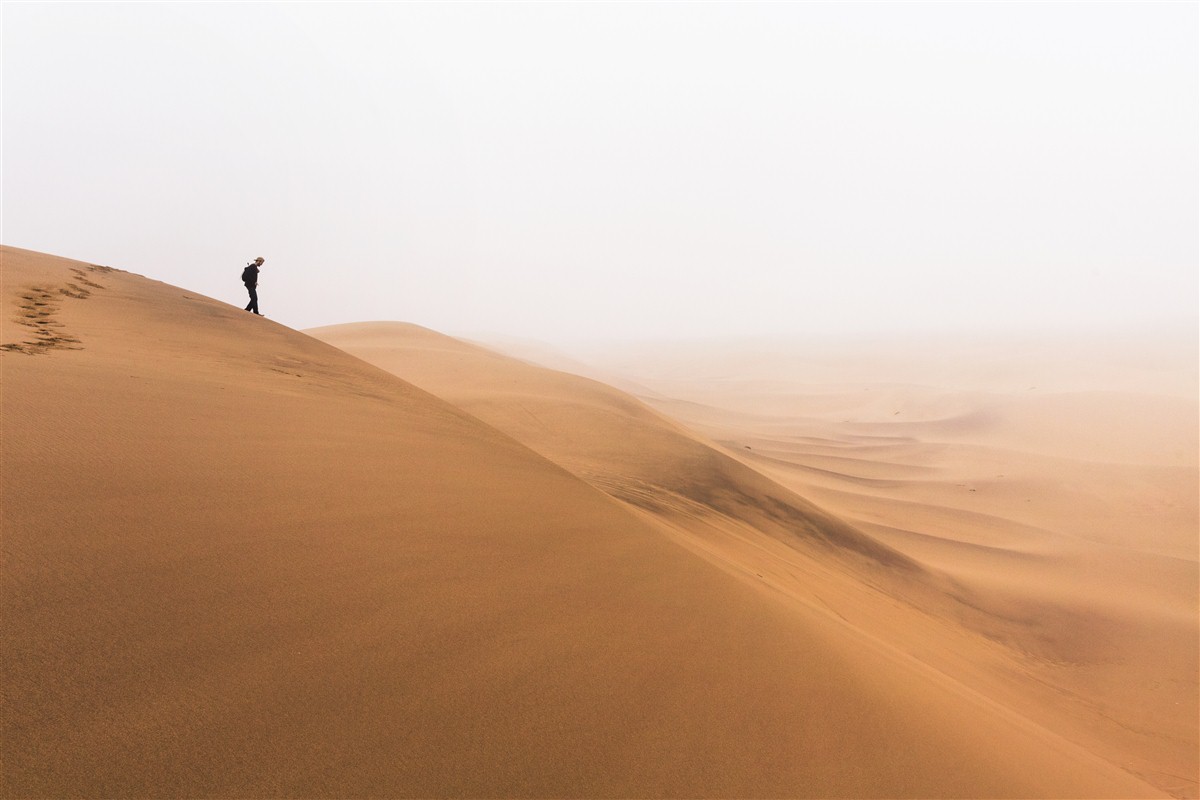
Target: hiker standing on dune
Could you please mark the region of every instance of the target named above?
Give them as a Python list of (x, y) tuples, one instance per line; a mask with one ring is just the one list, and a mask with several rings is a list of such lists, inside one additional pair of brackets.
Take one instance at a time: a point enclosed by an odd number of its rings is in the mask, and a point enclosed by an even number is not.
[(246, 311), (250, 311), (257, 315), (261, 315), (258, 308), (258, 300), (256, 288), (259, 269), (264, 262), (264, 258), (258, 257), (247, 265), (243, 271), (242, 276), (242, 280), (248, 290), (249, 296), (249, 303), (245, 308)]

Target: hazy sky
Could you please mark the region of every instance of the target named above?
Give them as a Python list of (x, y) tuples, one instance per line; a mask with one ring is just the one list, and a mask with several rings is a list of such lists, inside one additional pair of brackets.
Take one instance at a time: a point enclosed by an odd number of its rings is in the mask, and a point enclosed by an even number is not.
[(267, 258), (260, 289), (263, 312), (292, 327), (376, 319), (408, 320), (451, 333), (497, 333), (548, 340), (980, 328), (1037, 329), (1051, 325), (1197, 323), (1200, 103), (1197, 3), (904, 3), (67, 4), (3, 2), (3, 243), (116, 266), (244, 306), (240, 268), (255, 255)]

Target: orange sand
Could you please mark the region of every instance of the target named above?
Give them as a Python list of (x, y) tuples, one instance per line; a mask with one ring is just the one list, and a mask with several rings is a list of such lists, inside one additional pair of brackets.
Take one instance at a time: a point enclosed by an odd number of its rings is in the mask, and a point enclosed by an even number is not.
[[(4, 247), (2, 444), (3, 792), (4, 796), (622, 796), (1151, 797), (1171, 791), (1134, 748), (1119, 759), (1071, 725), (1126, 703), (1103, 687), (1072, 699), (1062, 714), (1033, 714), (1036, 691), (1057, 691), (1021, 652), (1023, 624), (1015, 613), (1040, 599), (970, 580), (971, 559), (934, 558), (853, 518), (849, 523), (801, 497), (806, 484), (718, 446), (612, 388), (531, 366), (410, 327), (368, 326), (360, 348), (353, 327), (319, 332), (343, 350), (205, 297), (126, 273)], [(1182, 572), (1143, 588), (1128, 624), (1158, 646), (1151, 614), (1170, 608), (1196, 561), (1173, 555)], [(1097, 624), (1089, 593), (1064, 586), (1050, 625)], [(1163, 677), (1191, 673), (1192, 685), (1166, 691), (1195, 705), (1195, 667), (1175, 648), (1165, 652)], [(1036, 569), (1084, 556), (1034, 544)], [(1176, 732), (1174, 717), (1148, 731), (1172, 747), (1196, 730)], [(1171, 629), (1195, 637), (1185, 603)]]
[[(1105, 525), (1061, 484), (1067, 474), (1059, 460), (1018, 486), (1023, 497), (996, 494), (991, 512), (946, 505), (939, 525), (914, 519), (913, 507), (930, 486), (981, 501), (976, 485), (997, 458), (1009, 468), (1039, 463), (1036, 456), (964, 446), (954, 459), (945, 443), (921, 443), (911, 430), (837, 434), (840, 424), (783, 414), (765, 417), (757, 382), (743, 371), (757, 359), (745, 352), (681, 394), (681, 381), (655, 379), (673, 366), (695, 376), (715, 365), (701, 353), (694, 364), (678, 358), (635, 372), (649, 361), (615, 362), (592, 372), (643, 390), (652, 405), (725, 443), (715, 447), (607, 386), (519, 361), (410, 326), (377, 323), (320, 328), (313, 334), (413, 381), (498, 427), (607, 492), (652, 513), (685, 543), (733, 573), (767, 585), (784, 597), (834, 615), (854, 634), (894, 648), (1027, 719), (1035, 720), (1178, 795), (1194, 794), (1196, 767), (1196, 454), (1176, 438), (1162, 437), (1165, 467), (1149, 467), (1156, 480), (1172, 477), (1147, 496), (1146, 485), (1117, 466), (1070, 464), (1075, 481), (1100, 480), (1109, 503)], [(1023, 551), (1021, 539), (1041, 532), (997, 515), (1024, 500), (1018, 512), (1070, 508), (1067, 541), (1079, 544), (1040, 557)], [(772, 395), (783, 409), (840, 415), (858, 411), (864, 401), (828, 390), (799, 397)], [(941, 391), (924, 410), (970, 437), (979, 431), (957, 420), (975, 416), (980, 398)], [(1155, 396), (1142, 402), (1181, 410), (1141, 424), (1195, 440), (1195, 400)], [(1164, 496), (1165, 513), (1140, 520), (1152, 535), (1139, 534), (1135, 554), (1103, 540), (1144, 513), (1145, 500)], [(759, 410), (759, 416), (699, 403), (721, 393)], [(815, 490), (839, 476), (855, 495)], [(886, 425), (897, 426), (892, 400), (865, 400), (868, 407), (884, 403)], [(852, 528), (814, 507), (801, 494), (854, 523)], [(1041, 406), (1046, 415), (1058, 414), (1057, 398)], [(787, 375), (779, 363), (766, 365), (766, 374)], [(1153, 436), (1137, 438), (1142, 450), (1153, 445)], [(1119, 506), (1134, 516), (1123, 520), (1113, 512)], [(861, 546), (863, 532), (877, 545)], [(1123, 594), (1111, 595), (1115, 579)]]

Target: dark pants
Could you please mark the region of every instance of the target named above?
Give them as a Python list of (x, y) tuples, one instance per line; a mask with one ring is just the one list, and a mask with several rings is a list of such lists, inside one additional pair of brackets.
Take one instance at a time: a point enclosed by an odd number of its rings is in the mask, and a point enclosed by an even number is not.
[(245, 285), (249, 293), (250, 302), (245, 308), (245, 310), (254, 312), (255, 314), (259, 314), (258, 304), (258, 300), (256, 288), (256, 284), (245, 283)]

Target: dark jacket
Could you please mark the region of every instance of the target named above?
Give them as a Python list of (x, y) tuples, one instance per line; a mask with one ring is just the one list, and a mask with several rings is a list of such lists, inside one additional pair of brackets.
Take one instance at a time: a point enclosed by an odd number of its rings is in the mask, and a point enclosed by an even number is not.
[(257, 278), (259, 271), (259, 267), (253, 263), (249, 263), (243, 271), (242, 276), (243, 283), (249, 286), (257, 284)]

